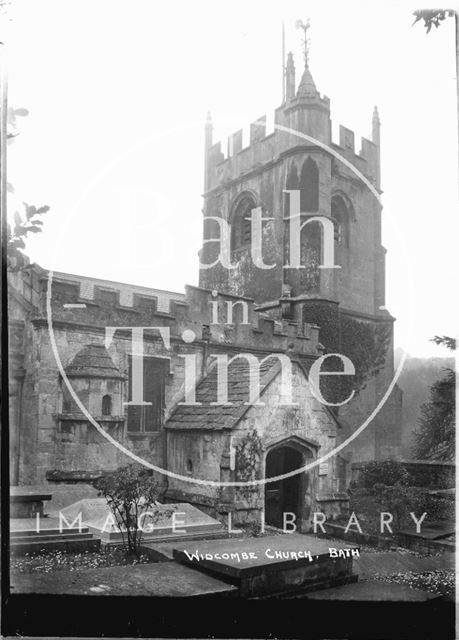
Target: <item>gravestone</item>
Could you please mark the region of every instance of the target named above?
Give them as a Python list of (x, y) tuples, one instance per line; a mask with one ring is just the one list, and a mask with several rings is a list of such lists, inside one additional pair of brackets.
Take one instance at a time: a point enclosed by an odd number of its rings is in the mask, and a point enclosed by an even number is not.
[[(142, 535), (142, 543), (159, 540), (184, 538), (201, 534), (205, 535), (223, 531), (223, 524), (188, 503), (163, 504), (157, 503), (147, 511), (154, 513), (153, 517), (147, 515), (141, 516), (140, 523), (144, 531)], [(62, 515), (68, 523), (74, 523), (81, 513), (81, 523), (88, 527), (91, 532), (101, 538), (102, 542), (106, 544), (121, 543), (123, 538), (115, 516), (112, 512), (105, 498), (82, 499), (60, 510)]]
[(48, 491), (46, 487), (24, 486), (18, 487), (14, 486), (10, 488), (10, 518), (33, 518), (38, 514), (42, 517), (44, 510), (44, 501), (50, 501), (53, 495)]

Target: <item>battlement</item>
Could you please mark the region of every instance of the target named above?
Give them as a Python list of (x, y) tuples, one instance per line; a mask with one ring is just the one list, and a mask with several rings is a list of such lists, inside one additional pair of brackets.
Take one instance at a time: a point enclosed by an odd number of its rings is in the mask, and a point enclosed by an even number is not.
[[(109, 326), (168, 326), (173, 339), (181, 338), (185, 330), (193, 330), (196, 340), (237, 347), (317, 355), (318, 327), (314, 325), (278, 318), (269, 313), (257, 311), (253, 299), (240, 297), (187, 285), (185, 294), (59, 272), (54, 272), (53, 277), (51, 299), (53, 324), (57, 326), (63, 323), (74, 327), (83, 326), (103, 330)], [(46, 296), (49, 280), (47, 272), (34, 264), (30, 269), (34, 274), (25, 277), (27, 281), (31, 278), (40, 284), (40, 290), (35, 292), (39, 301), (35, 317), (46, 322)]]
[[(286, 152), (297, 147), (315, 147), (314, 142), (288, 132), (291, 130), (306, 134), (333, 148), (370, 178), (376, 178), (379, 152), (378, 146), (374, 141), (361, 137), (361, 150), (356, 154), (354, 132), (343, 125), (339, 125), (339, 141), (332, 140), (329, 116), (326, 105), (323, 116), (319, 116), (313, 107), (316, 101), (321, 106), (330, 104), (328, 96), (317, 96), (312, 98), (295, 98), (277, 108), (274, 113), (274, 130), (267, 133), (267, 118), (265, 114), (249, 124), (250, 135), (248, 144), (244, 146), (243, 129), (238, 130), (228, 136), (227, 140), (220, 141), (212, 145), (207, 151), (208, 190), (212, 190), (260, 169), (265, 165), (277, 160)], [(307, 112), (309, 107), (311, 114), (303, 117), (302, 113)]]
[(85, 303), (111, 303), (116, 306), (134, 309), (149, 307), (160, 313), (170, 313), (174, 305), (184, 303), (185, 299), (184, 294), (140, 286), (116, 282), (101, 279), (57, 272), (53, 272), (53, 283), (67, 283), (74, 287), (78, 286), (78, 302)]
[(375, 142), (362, 136), (360, 150), (357, 155), (355, 145), (355, 132), (342, 125), (339, 125), (339, 142), (332, 141), (333, 147), (339, 147), (339, 153), (348, 159), (355, 161), (357, 168), (361, 169), (365, 166), (372, 176), (378, 159), (378, 155), (379, 151), (378, 146)]
[(346, 149), (350, 149), (355, 154), (355, 149), (354, 145), (355, 139), (354, 132), (340, 124), (339, 129), (339, 144), (342, 148)]
[[(244, 133), (242, 128), (229, 135), (226, 140), (219, 141), (211, 146), (207, 151), (208, 165), (212, 168), (228, 161), (240, 154), (249, 152), (253, 146), (257, 146), (264, 141), (274, 135), (276, 131), (271, 132), (267, 134), (267, 117), (264, 115), (249, 124), (249, 142), (244, 148)], [(258, 149), (261, 153), (261, 155), (265, 155), (263, 150)], [(272, 150), (270, 145), (270, 151)]]
[(319, 328), (315, 325), (273, 317), (271, 314), (256, 310), (254, 299), (235, 296), (193, 286), (186, 285), (186, 298), (188, 306), (188, 313), (187, 317), (188, 325), (198, 336), (200, 327), (202, 331), (202, 338), (217, 343), (252, 346), (252, 348), (269, 349), (276, 351), (286, 351), (290, 350), (302, 354), (317, 355), (318, 337)]

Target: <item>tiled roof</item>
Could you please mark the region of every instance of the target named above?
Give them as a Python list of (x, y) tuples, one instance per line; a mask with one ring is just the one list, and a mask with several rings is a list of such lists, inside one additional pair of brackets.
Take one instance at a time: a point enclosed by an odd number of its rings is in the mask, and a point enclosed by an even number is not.
[[(207, 376), (200, 381), (196, 388), (196, 402), (203, 403), (200, 405), (179, 405), (166, 423), (166, 429), (195, 429), (216, 430), (233, 428), (251, 406), (244, 403), (249, 401), (249, 375), (251, 364), (244, 358), (238, 358), (228, 366), (228, 401), (234, 403), (230, 405), (212, 405), (211, 403), (217, 401), (217, 366), (213, 366), (209, 371)], [(280, 363), (277, 357), (271, 357), (260, 364), (260, 395), (280, 370)]]
[(114, 363), (104, 345), (100, 344), (89, 344), (79, 351), (69, 365), (65, 369), (67, 377), (96, 377), (116, 379), (124, 379), (124, 377), (120, 372)]

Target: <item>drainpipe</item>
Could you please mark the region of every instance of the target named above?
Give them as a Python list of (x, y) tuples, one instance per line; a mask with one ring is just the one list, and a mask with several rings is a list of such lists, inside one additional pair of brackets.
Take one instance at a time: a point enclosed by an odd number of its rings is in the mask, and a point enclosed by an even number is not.
[(25, 374), (25, 370), (21, 367), (14, 372), (14, 378), (17, 382), (18, 387), (17, 390), (16, 423), (17, 436), (16, 443), (17, 448), (16, 453), (16, 466), (13, 480), (13, 484), (18, 486), (19, 482), (20, 471), (21, 453), (21, 442), (22, 420), (22, 415), (23, 385)]
[(207, 364), (209, 352), (209, 342), (211, 337), (210, 332), (210, 327), (204, 325), (202, 333), (202, 344), (203, 342), (202, 351), (201, 377), (202, 378), (205, 376), (207, 368)]

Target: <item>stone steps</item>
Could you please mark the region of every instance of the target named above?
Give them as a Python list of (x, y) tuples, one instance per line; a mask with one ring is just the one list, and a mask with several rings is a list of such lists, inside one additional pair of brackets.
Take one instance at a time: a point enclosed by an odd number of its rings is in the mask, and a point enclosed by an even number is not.
[(81, 529), (63, 527), (62, 531), (58, 528), (51, 528), (41, 529), (38, 531), (33, 529), (15, 530), (10, 531), (10, 540), (12, 541), (20, 539), (35, 538), (39, 537), (42, 539), (49, 536), (63, 536), (88, 535), (92, 536), (88, 527), (81, 527)]
[(92, 534), (87, 526), (77, 527), (62, 527), (62, 532), (57, 519), (43, 518), (38, 523), (33, 519), (11, 519), (10, 524), (10, 545), (11, 553), (15, 555), (22, 555), (29, 553), (60, 551), (79, 553), (87, 551), (96, 551), (100, 549), (100, 540)]
[(28, 544), (32, 542), (51, 542), (63, 540), (76, 540), (74, 539), (84, 540), (93, 539), (94, 537), (91, 533), (87, 532), (77, 533), (62, 533), (49, 534), (47, 531), (46, 534), (42, 534), (19, 536), (17, 535), (10, 538), (10, 545), (12, 546), (22, 544)]

